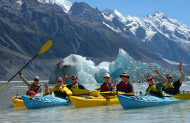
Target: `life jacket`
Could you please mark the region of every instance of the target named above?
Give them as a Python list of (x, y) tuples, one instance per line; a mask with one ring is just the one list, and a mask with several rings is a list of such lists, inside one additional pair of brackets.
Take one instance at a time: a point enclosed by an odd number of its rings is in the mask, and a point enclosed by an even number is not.
[(33, 83), (30, 89), (30, 91), (32, 91), (36, 93), (36, 94), (39, 93), (39, 89), (41, 88), (41, 85), (35, 86), (34, 83)]
[(106, 84), (105, 82), (101, 85), (100, 89), (101, 88), (100, 92), (107, 91), (111, 91), (111, 86), (110, 88), (111, 84), (109, 83), (110, 84)]
[(130, 93), (130, 89), (128, 85), (128, 81), (127, 83), (125, 82), (120, 82), (118, 86), (117, 87), (117, 91), (125, 92), (126, 93)]
[(56, 97), (65, 98), (66, 98), (67, 94), (62, 90), (65, 86), (60, 86), (62, 87), (56, 86), (53, 88), (53, 91)]
[(175, 90), (173, 84), (173, 82), (169, 83), (167, 83), (164, 88), (163, 91), (164, 89), (165, 93), (171, 94), (175, 94)]
[(155, 85), (153, 85), (151, 86), (150, 84), (147, 90), (147, 92), (158, 92)]
[(151, 95), (159, 97), (162, 97), (164, 94), (162, 92), (158, 92), (156, 88), (156, 85), (149, 85), (148, 90), (147, 88), (147, 92), (151, 93), (149, 94)]
[(72, 92), (74, 89), (79, 89), (78, 84), (77, 82), (76, 84), (72, 84), (71, 89)]

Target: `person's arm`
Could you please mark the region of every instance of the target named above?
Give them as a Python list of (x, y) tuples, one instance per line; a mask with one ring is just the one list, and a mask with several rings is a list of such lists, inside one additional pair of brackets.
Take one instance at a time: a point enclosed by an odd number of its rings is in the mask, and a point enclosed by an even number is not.
[(66, 83), (66, 79), (70, 77), (71, 74), (69, 73), (67, 74), (66, 75), (63, 81), (64, 86)]
[(111, 83), (112, 88), (111, 86), (112, 89), (111, 91), (112, 91), (115, 96), (116, 92), (116, 79), (114, 82), (112, 78)]
[(96, 90), (101, 90), (100, 86), (95, 89)]
[(160, 76), (163, 80), (161, 83), (163, 87), (167, 82), (168, 80), (167, 81), (166, 77), (163, 76), (157, 68), (155, 71), (156, 74)]
[(21, 70), (19, 72), (20, 78), (30, 89), (31, 87), (31, 83), (28, 82), (21, 74)]
[(64, 85), (63, 91), (68, 95), (72, 95), (73, 94), (71, 90), (70, 92), (70, 89), (69, 89), (65, 86)]
[(178, 65), (181, 75), (181, 77), (179, 81), (180, 81), (180, 84), (182, 84), (182, 83), (185, 78), (184, 71), (183, 73), (182, 66), (182, 62), (180, 61)]
[(52, 94), (54, 87), (51, 87), (50, 90), (51, 91), (45, 90), (44, 95), (51, 94)]
[(44, 95), (51, 94), (53, 90), (53, 88), (50, 89), (50, 91), (48, 91), (48, 83), (46, 81), (44, 84), (45, 89), (44, 94)]

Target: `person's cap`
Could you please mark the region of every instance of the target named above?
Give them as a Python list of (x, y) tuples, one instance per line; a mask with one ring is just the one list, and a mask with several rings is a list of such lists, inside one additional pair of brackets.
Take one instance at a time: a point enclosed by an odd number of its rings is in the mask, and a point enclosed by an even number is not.
[(34, 80), (37, 79), (39, 80), (39, 76), (34, 76)]
[(120, 75), (120, 79), (123, 75), (124, 76), (129, 78), (130, 76), (126, 73), (128, 72), (124, 72)]
[(167, 74), (166, 76), (167, 80), (168, 78), (172, 78), (173, 79), (172, 75), (171, 74)]
[(110, 75), (107, 73), (105, 73), (103, 78), (108, 77), (110, 78)]

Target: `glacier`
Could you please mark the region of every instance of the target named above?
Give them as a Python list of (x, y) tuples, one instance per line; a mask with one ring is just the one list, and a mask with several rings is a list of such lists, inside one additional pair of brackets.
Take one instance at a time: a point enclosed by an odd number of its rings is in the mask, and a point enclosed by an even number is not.
[[(159, 65), (155, 63), (144, 63), (136, 61), (126, 53), (123, 49), (119, 49), (119, 52), (117, 57), (115, 61), (109, 62), (105, 61), (96, 66), (94, 62), (90, 60), (88, 60), (84, 57), (80, 56), (81, 55), (72, 54), (58, 62), (55, 67), (49, 80), (50, 85), (51, 84), (55, 84), (56, 77), (61, 76), (64, 80), (65, 74), (70, 73), (72, 77), (72, 75), (77, 75), (78, 77), (78, 82), (82, 84), (88, 84), (103, 83), (103, 76), (105, 73), (109, 73), (112, 79), (118, 81), (116, 82), (121, 82), (120, 76), (123, 72), (127, 72), (130, 76), (129, 81), (133, 83), (146, 83), (146, 76), (151, 75), (155, 76), (155, 81), (157, 82), (161, 82), (162, 80), (159, 76), (154, 73), (155, 69), (160, 69), (160, 73), (164, 75), (168, 74), (169, 72), (174, 77), (174, 81), (178, 80), (181, 76), (179, 71), (178, 70), (174, 70), (163, 68)], [(66, 82), (66, 84), (71, 83), (72, 83), (71, 79), (69, 77)]]

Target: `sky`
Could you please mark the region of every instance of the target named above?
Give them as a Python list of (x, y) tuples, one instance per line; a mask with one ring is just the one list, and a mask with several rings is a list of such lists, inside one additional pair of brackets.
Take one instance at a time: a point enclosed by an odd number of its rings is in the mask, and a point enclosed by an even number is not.
[(119, 12), (124, 16), (128, 16), (129, 15), (133, 17), (143, 17), (148, 15), (152, 15), (156, 12), (161, 12), (165, 14), (168, 18), (175, 19), (178, 21), (183, 23), (190, 28), (190, 0), (67, 0), (71, 2), (71, 3), (78, 2), (84, 2), (94, 8), (97, 7), (100, 11), (104, 9), (104, 8), (108, 8), (112, 10), (116, 9)]

